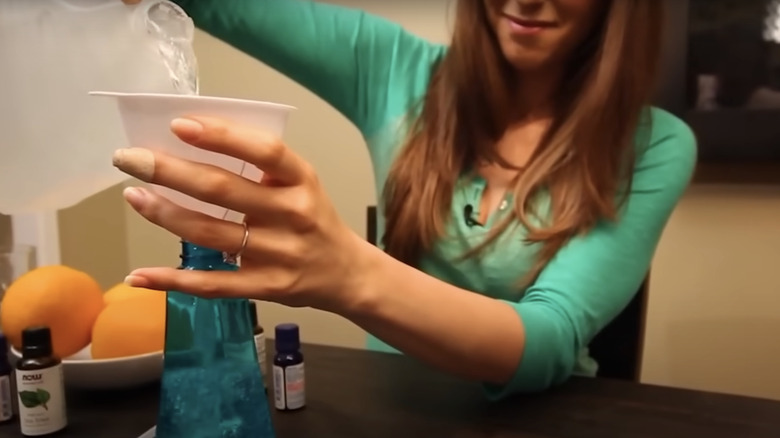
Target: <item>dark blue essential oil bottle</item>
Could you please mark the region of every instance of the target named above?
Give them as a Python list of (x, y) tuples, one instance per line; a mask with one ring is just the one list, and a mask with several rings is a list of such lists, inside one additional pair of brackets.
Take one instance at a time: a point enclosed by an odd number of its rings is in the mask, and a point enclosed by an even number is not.
[(275, 353), (273, 363), (274, 401), (276, 409), (283, 411), (296, 411), (305, 407), (305, 382), (304, 357), (300, 350), (300, 338), (298, 324), (286, 323), (275, 326)]
[(13, 369), (9, 361), (8, 355), (9, 351), (7, 338), (0, 332), (0, 424), (8, 423), (14, 420), (13, 406), (12, 381), (11, 382)]

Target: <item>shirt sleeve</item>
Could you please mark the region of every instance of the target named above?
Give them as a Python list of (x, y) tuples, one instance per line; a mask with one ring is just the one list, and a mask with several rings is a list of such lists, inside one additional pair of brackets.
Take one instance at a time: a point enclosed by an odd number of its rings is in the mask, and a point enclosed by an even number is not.
[(429, 69), (441, 50), (439, 46), (410, 33), (399, 25), (383, 18), (356, 9), (305, 0), (175, 0), (191, 16), (197, 27), (262, 62), (303, 86), (324, 100), (352, 122), (367, 137), (373, 135), (391, 115), (386, 114), (389, 109), (400, 107), (391, 100), (398, 98), (391, 91), (405, 88), (403, 82), (416, 75), (422, 69)]
[(509, 302), (519, 315), (525, 330), (525, 347), (518, 367), (512, 379), (504, 386), (485, 385), (489, 399), (500, 399), (512, 393), (540, 391), (563, 382), (572, 375), (581, 350), (589, 344), (593, 337), (624, 309), (634, 296), (646, 275), (663, 230), (675, 206), (690, 182), (696, 161), (696, 140), (690, 129), (680, 120), (665, 112), (655, 110), (650, 144), (637, 162), (632, 188), (619, 220), (613, 223), (602, 223), (589, 233), (570, 242), (555, 256), (519, 302)]

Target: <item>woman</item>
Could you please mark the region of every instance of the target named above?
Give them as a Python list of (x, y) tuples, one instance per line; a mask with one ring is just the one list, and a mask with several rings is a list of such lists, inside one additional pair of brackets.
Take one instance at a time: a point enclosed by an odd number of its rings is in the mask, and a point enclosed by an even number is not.
[(370, 332), (370, 347), (403, 352), (448, 373), (482, 382), (491, 400), (516, 392), (538, 391), (563, 382), (572, 374), (595, 375), (596, 365), (586, 352), (589, 341), (629, 303), (645, 276), (663, 228), (690, 179), (695, 162), (695, 139), (686, 125), (668, 113), (648, 107), (659, 51), (661, 12), (658, 0), (491, 0), (458, 2), (454, 35), (449, 47), (431, 44), (392, 23), (357, 10), (301, 0), (179, 1), (199, 27), (262, 61), (309, 88), (349, 118), (362, 132), (370, 151), (384, 213), (379, 222), (385, 253), (364, 241), (341, 221), (311, 167), (276, 138), (227, 121), (195, 116), (172, 121), (172, 132), (194, 146), (246, 159), (267, 173), (261, 185), (210, 167), (139, 149), (118, 150), (114, 164), (131, 175), (246, 214), (246, 225), (222, 222), (180, 208), (139, 187), (126, 190), (126, 200), (145, 218), (196, 244), (242, 255), (242, 269), (238, 273), (177, 271), (166, 267), (134, 270), (126, 280), (131, 285), (209, 296), (247, 297), (296, 306), (310, 306), (342, 315)]

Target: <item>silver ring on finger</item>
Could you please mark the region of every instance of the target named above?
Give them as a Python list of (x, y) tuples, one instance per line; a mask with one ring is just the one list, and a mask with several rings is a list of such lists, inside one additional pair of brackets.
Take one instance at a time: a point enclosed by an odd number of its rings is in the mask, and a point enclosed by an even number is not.
[(238, 250), (234, 253), (223, 252), (223, 260), (227, 263), (232, 263), (234, 264), (238, 262), (246, 248), (249, 238), (249, 228), (245, 220), (242, 223), (244, 232), (241, 244)]

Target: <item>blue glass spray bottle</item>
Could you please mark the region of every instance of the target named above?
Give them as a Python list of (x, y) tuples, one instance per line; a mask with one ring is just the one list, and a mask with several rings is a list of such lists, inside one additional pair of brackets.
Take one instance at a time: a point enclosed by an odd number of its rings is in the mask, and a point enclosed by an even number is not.
[[(167, 312), (164, 366), (156, 438), (274, 438), (274, 433), (260, 369), (258, 363), (249, 313), (249, 302), (244, 299), (205, 299), (170, 290), (167, 295)], [(182, 241), (181, 269), (206, 270), (236, 270), (239, 266), (226, 260), (221, 252)]]

